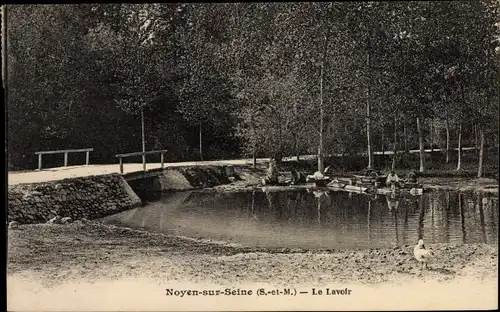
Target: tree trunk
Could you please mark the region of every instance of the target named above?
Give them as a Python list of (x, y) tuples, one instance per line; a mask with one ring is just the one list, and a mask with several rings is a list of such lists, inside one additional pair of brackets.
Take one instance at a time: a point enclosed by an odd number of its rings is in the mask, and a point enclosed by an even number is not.
[(447, 97), (445, 92), (444, 96), (445, 112), (445, 121), (446, 141), (446, 146), (445, 155), (446, 159), (445, 162), (448, 163), (449, 163), (450, 142), (450, 138), (449, 119), (449, 114), (448, 110)]
[(326, 33), (321, 64), (320, 71), (320, 117), (319, 136), (318, 159), (318, 171), (322, 173), (324, 172), (324, 144), (323, 140), (324, 124), (323, 95), (323, 88), (324, 70), (326, 55), (328, 47), (328, 43), (330, 34), (330, 29), (328, 28)]
[(460, 116), (458, 134), (458, 158), (456, 171), (461, 170), (462, 147), (462, 140), (463, 114), (463, 110), (465, 105), (465, 101), (464, 88), (462, 84), (461, 87), (461, 97), (462, 101), (460, 111)]
[(324, 70), (323, 67), (323, 63), (321, 67), (320, 82), (320, 120), (319, 137), (318, 158), (318, 171), (322, 173), (324, 172), (323, 145), (323, 113), (324, 115), (323, 108), (323, 74)]
[(391, 169), (394, 170), (395, 170), (396, 166), (397, 148), (397, 116), (395, 113), (394, 118), (394, 126), (393, 151), (393, 156)]
[(404, 149), (406, 154), (410, 153), (409, 152), (409, 149), (407, 139), (407, 132), (406, 121), (406, 117), (404, 114), (403, 119), (403, 127), (404, 145)]
[(256, 142), (254, 139), (252, 154), (252, 160), (253, 168), (256, 168)]
[(478, 129), (478, 125), (475, 123), (474, 122), (473, 129), (474, 129), (475, 143), (476, 154), (480, 153), (479, 152), (479, 146)]
[(256, 157), (257, 141), (257, 137), (255, 129), (254, 118), (253, 114), (252, 112), (251, 119), (252, 133), (253, 137), (252, 138), (253, 142), (252, 151), (252, 161), (253, 167), (255, 170), (256, 166)]
[(384, 142), (385, 140), (384, 129), (382, 129), (381, 136), (381, 146), (382, 158), (386, 157), (385, 156), (385, 146)]
[(298, 147), (298, 141), (297, 134), (295, 134), (294, 137), (294, 148), (296, 156), (297, 162), (301, 161), (300, 160), (300, 155)]
[(446, 163), (449, 163), (450, 147), (450, 137), (449, 120), (447, 115), (446, 118), (445, 124), (446, 132)]
[(145, 151), (146, 153), (145, 133), (144, 114), (144, 110), (145, 109), (141, 108), (141, 130), (142, 148), (142, 158), (143, 170), (146, 171), (146, 156)]
[(280, 164), (283, 159), (283, 145), (282, 134), (281, 119), (279, 122), (279, 130), (278, 135), (279, 135), (278, 139), (279, 139), (278, 147), (278, 151), (277, 156), (278, 154), (278, 159), (275, 160)]
[(324, 170), (323, 148), (323, 94), (323, 86), (324, 60), (321, 65), (320, 74), (320, 116), (319, 137), (318, 158), (318, 171), (322, 173)]
[(460, 122), (458, 132), (458, 158), (456, 171), (461, 170), (461, 166), (462, 150), (462, 122), (460, 119)]
[(203, 157), (202, 142), (202, 122), (200, 119), (199, 124), (199, 152), (200, 160), (203, 161)]
[(480, 145), (479, 156), (478, 173), (477, 177), (480, 178), (483, 176), (483, 170), (484, 152), (484, 145), (485, 141), (484, 134), (484, 129), (481, 128), (480, 131)]
[(417, 117), (417, 127), (419, 143), (420, 157), (420, 165), (419, 172), (421, 172), (421, 173), (425, 171), (425, 158), (424, 141), (422, 128), (421, 121), (422, 123), (421, 118)]
[(371, 59), (370, 52), (368, 52), (367, 57), (367, 64), (369, 76), (368, 81), (367, 87), (366, 110), (366, 124), (367, 130), (366, 128), (367, 139), (368, 167), (369, 169), (373, 168), (372, 150), (371, 135), (371, 113), (371, 77)]
[[(430, 123), (430, 146), (431, 154), (434, 150), (434, 118), (431, 118)], [(432, 154), (431, 155), (432, 157)]]

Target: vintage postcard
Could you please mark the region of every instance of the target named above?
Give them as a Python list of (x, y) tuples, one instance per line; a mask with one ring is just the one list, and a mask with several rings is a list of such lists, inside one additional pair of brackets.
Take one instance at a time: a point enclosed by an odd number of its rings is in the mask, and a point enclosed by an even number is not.
[(500, 2), (496, 0), (469, 1), (425, 1), (148, 3), (11, 4), (2, 6), (2, 73), (5, 98), (7, 189), (7, 310), (12, 311), (120, 311), (391, 310), (498, 309), (498, 174), (500, 74)]

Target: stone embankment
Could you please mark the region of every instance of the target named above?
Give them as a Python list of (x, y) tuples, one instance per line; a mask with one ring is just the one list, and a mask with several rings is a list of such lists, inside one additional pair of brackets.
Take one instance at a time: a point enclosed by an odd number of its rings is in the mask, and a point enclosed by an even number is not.
[(55, 181), (36, 183), (9, 185), (8, 190), (8, 222), (12, 222), (11, 229), (19, 224), (47, 223), (69, 223), (76, 220), (93, 219), (102, 217), (140, 206), (147, 197), (144, 193), (151, 191), (158, 192), (179, 191), (230, 185), (243, 189), (247, 183), (253, 184), (257, 183), (260, 172), (247, 166), (200, 166), (198, 167), (183, 167), (154, 171), (152, 175), (141, 177), (141, 172), (126, 175), (114, 174), (73, 178)]
[(236, 176), (236, 174), (233, 167), (217, 166), (195, 166), (191, 167), (167, 168), (166, 169), (158, 171), (157, 175), (151, 176), (146, 178), (142, 178), (138, 180), (128, 179), (129, 183), (135, 191), (140, 191), (145, 189), (162, 192), (169, 191), (179, 191), (197, 189), (216, 186), (230, 183)]
[(110, 175), (85, 177), (42, 183), (12, 185), (8, 187), (8, 222), (16, 221), (22, 224), (39, 223), (46, 222), (56, 217), (68, 217), (73, 220), (98, 218), (136, 207), (142, 202), (122, 176), (118, 174)]
[[(236, 190), (244, 190), (248, 187), (252, 187), (258, 185), (263, 174), (265, 174), (265, 168), (259, 168), (255, 169), (250, 166), (241, 165), (235, 166), (212, 166), (205, 165), (201, 166), (191, 166), (172, 168), (167, 168), (163, 170), (153, 170), (143, 177), (139, 173), (127, 174), (124, 176), (127, 181), (134, 191), (138, 194), (140, 198), (147, 202), (151, 194), (157, 194), (163, 192), (182, 191), (198, 189), (215, 189), (223, 191)], [(155, 198), (155, 195), (150, 198)]]

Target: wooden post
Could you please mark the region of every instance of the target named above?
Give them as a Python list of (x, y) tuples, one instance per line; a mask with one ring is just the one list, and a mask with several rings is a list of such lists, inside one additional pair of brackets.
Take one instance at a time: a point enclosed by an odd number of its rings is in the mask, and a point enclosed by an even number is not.
[(68, 152), (65, 152), (64, 155), (64, 167), (67, 167), (68, 161)]
[(119, 163), (120, 169), (120, 173), (123, 174), (123, 158), (121, 157), (119, 157)]
[(89, 163), (89, 155), (90, 151), (86, 151), (86, 164), (88, 167)]
[(42, 154), (39, 154), (38, 157), (38, 170), (42, 170)]
[(431, 144), (430, 148), (431, 152), (431, 156), (432, 156), (432, 152), (434, 152), (434, 122), (434, 118), (431, 118), (430, 123), (430, 137), (431, 135), (430, 144)]
[(164, 166), (164, 154), (165, 153), (161, 152), (161, 167), (163, 170)]

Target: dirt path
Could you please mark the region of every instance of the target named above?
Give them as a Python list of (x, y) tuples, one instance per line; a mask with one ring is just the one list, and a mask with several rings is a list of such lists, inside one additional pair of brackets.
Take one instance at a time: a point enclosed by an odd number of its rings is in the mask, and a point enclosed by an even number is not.
[[(32, 183), (59, 180), (63, 179), (96, 175), (102, 175), (120, 172), (118, 164), (105, 165), (73, 166), (44, 169), (41, 171), (12, 171), (8, 173), (8, 185), (13, 185), (23, 183)], [(226, 165), (247, 165), (252, 164), (252, 159), (237, 159), (233, 160), (196, 161), (169, 163), (164, 163), (165, 167), (196, 166), (211, 165), (209, 166)], [(142, 163), (124, 163), (124, 173), (143, 171)], [(147, 163), (147, 169), (156, 169), (161, 168), (161, 163)], [(299, 157), (303, 160), (311, 160), (316, 158), (316, 155), (303, 155)], [(269, 158), (258, 158), (257, 163), (261, 164), (269, 161)], [(284, 157), (284, 161), (296, 160), (296, 157)], [(462, 150), (469, 150), (474, 149), (473, 147), (467, 147)], [(416, 153), (420, 150), (411, 150), (410, 153)], [(385, 154), (390, 155), (392, 151), (386, 151)], [(373, 152), (376, 154), (382, 154), (382, 152)], [(439, 151), (439, 149), (434, 149), (434, 151)], [(427, 153), (432, 150), (426, 150)]]
[[(23, 225), (19, 229), (9, 230), (8, 263), (9, 284), (33, 298), (46, 292), (45, 296), (63, 291), (69, 284), (76, 290), (91, 284), (109, 285), (118, 281), (131, 281), (147, 281), (149, 287), (155, 286), (158, 292), (170, 285), (179, 285), (188, 283), (216, 287), (237, 287), (241, 285), (265, 285), (269, 287), (324, 287), (330, 285), (366, 285), (378, 291), (379, 286), (402, 285), (456, 285), (460, 281), (482, 285), (496, 285), (498, 248), (490, 245), (436, 245), (430, 246), (436, 253), (436, 258), (428, 270), (422, 273), (412, 255), (412, 246), (403, 246), (391, 249), (349, 250), (313, 250), (265, 249), (213, 243), (175, 237), (110, 226), (92, 222), (88, 224), (54, 225)], [(62, 304), (60, 300), (49, 304)], [(21, 308), (23, 302), (17, 302)]]

